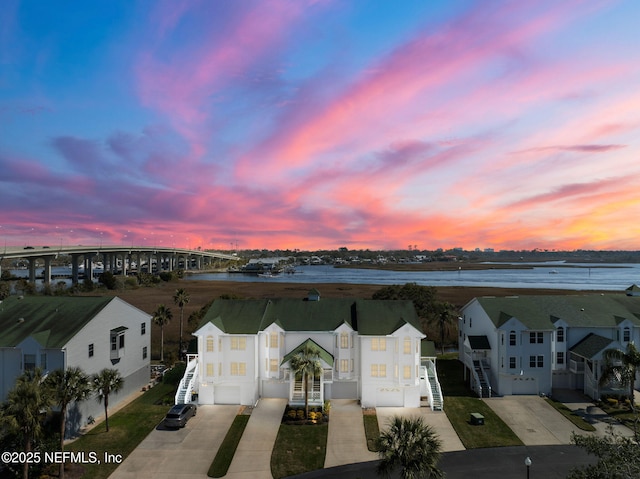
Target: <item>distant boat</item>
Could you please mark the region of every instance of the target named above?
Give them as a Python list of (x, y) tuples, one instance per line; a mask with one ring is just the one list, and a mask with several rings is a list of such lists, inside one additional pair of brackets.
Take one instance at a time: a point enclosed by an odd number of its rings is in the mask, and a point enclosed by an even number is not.
[(554, 270), (549, 271), (549, 274), (558, 274), (558, 271), (554, 269)]
[(271, 278), (277, 277), (279, 275), (276, 275), (270, 272), (263, 272), (265, 273), (260, 273), (257, 275), (258, 277)]

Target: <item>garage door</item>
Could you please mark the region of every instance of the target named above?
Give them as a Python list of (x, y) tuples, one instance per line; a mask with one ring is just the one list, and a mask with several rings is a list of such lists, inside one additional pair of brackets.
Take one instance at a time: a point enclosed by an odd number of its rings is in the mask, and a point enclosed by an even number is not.
[(404, 404), (404, 393), (402, 388), (392, 387), (387, 387), (383, 388), (378, 388), (376, 391), (376, 407), (402, 407)]
[(519, 376), (514, 378), (512, 390), (512, 395), (538, 395), (538, 387), (536, 378)]
[(240, 388), (231, 386), (216, 386), (214, 392), (214, 404), (229, 404), (231, 405), (240, 404)]
[(353, 381), (349, 382), (340, 382), (334, 381), (332, 385), (331, 394), (331, 399), (358, 399), (357, 386), (357, 382)]

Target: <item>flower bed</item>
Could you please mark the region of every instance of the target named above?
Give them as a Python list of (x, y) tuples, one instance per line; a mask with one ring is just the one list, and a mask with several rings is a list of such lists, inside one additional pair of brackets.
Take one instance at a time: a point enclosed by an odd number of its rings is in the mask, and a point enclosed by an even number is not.
[(298, 406), (287, 406), (283, 415), (282, 423), (291, 425), (320, 424), (327, 423), (329, 419), (328, 414), (324, 413), (320, 407), (309, 407), (309, 417), (305, 418), (305, 411), (304, 407)]

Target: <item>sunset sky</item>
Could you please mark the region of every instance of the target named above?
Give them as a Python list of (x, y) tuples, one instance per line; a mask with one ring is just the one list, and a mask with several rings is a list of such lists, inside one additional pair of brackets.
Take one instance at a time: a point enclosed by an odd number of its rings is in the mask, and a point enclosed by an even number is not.
[(329, 249), (465, 248), (524, 249), (640, 249), (640, 1), (293, 0), (41, 1), (2, 0), (0, 22), (0, 241), (10, 245), (126, 244), (206, 248)]

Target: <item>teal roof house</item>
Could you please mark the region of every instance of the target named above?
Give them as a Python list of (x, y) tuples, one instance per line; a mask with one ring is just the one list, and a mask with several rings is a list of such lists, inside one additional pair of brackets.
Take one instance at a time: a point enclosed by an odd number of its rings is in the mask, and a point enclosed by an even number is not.
[(596, 400), (604, 393), (626, 393), (617, 383), (602, 388), (597, 384), (603, 368), (603, 350), (614, 348), (625, 351), (629, 343), (640, 344), (640, 296), (635, 294), (636, 288), (630, 288), (623, 294), (543, 295), (475, 298), (462, 308), (459, 324), (459, 358), (465, 365), (465, 375), (469, 377), (472, 386), (480, 396), (523, 394), (551, 394), (554, 388), (567, 388), (581, 391)]
[[(420, 406), (422, 400), (433, 395), (431, 387), (425, 365), (420, 361), (423, 335), (413, 302), (348, 299), (325, 299), (313, 288), (307, 297), (296, 299), (287, 298), (252, 300), (215, 300), (194, 334), (197, 338), (198, 352), (192, 356), (175, 402), (195, 401), (201, 404), (233, 404), (254, 405), (262, 397), (287, 398), (290, 404), (304, 404), (303, 381), (290, 370), (290, 359), (306, 346), (315, 351), (322, 366), (322, 374), (311, 379), (309, 390), (310, 404), (322, 405), (325, 400), (339, 398), (359, 400), (363, 407), (386, 406)], [(428, 358), (431, 362), (435, 371), (435, 358)]]
[[(26, 370), (40, 367), (45, 373), (70, 367), (80, 367), (88, 374), (94, 374), (107, 367), (118, 369), (125, 381), (123, 390), (110, 399), (110, 406), (115, 406), (129, 395), (148, 383), (150, 376), (150, 316), (117, 297), (89, 297), (12, 296), (0, 302), (0, 400), (5, 400), (9, 391), (13, 388), (16, 378)], [(74, 434), (88, 422), (90, 416), (97, 418), (103, 414), (103, 406), (92, 398), (71, 407), (67, 426), (69, 434)]]

